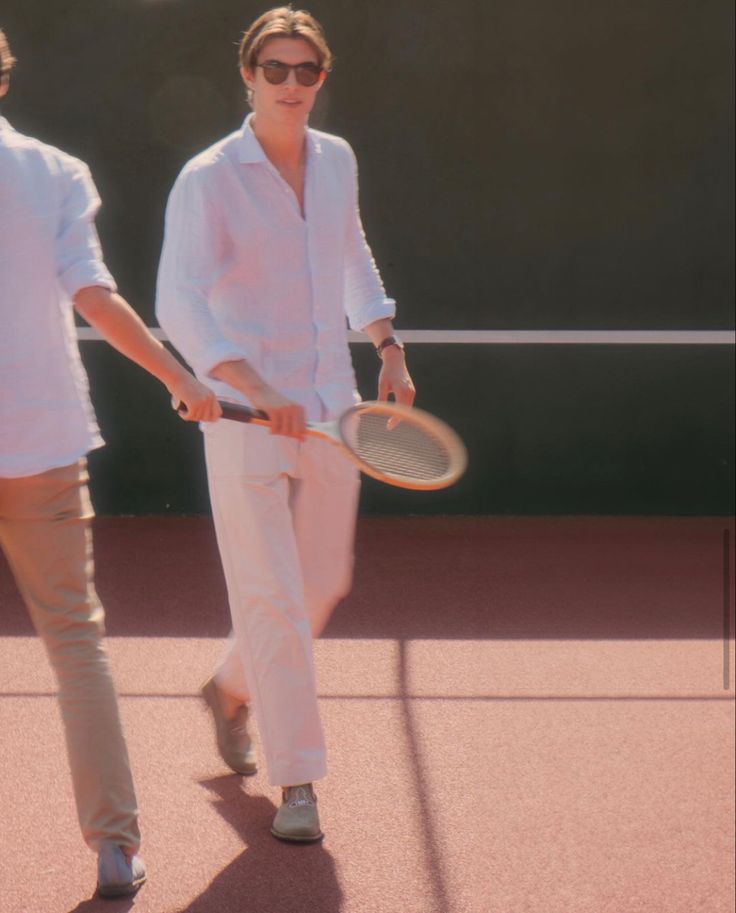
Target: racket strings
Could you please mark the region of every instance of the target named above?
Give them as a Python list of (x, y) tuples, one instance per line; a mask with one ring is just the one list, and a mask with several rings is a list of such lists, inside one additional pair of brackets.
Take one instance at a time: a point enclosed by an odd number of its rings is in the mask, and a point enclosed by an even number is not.
[(404, 418), (397, 422), (388, 415), (379, 413), (363, 412), (352, 415), (349, 427), (343, 429), (348, 444), (359, 459), (383, 475), (398, 479), (429, 482), (443, 478), (451, 469), (451, 455), (445, 442), (425, 427)]

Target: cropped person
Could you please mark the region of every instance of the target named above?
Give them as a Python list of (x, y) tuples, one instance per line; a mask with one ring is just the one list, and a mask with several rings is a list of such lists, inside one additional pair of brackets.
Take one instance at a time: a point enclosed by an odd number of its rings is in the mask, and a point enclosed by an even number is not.
[[(137, 804), (116, 697), (104, 644), (104, 613), (94, 589), (90, 523), (93, 513), (87, 486), (86, 453), (103, 444), (89, 399), (87, 380), (78, 351), (72, 307), (116, 348), (157, 377), (186, 408), (187, 420), (214, 420), (221, 413), (213, 393), (184, 370), (147, 329), (117, 290), (103, 261), (93, 219), (101, 204), (87, 166), (64, 152), (17, 132), (0, 116), (0, 464), (0, 542), (36, 628), (42, 638), (58, 680), (59, 698), (78, 815), (84, 840), (98, 855), (98, 891), (108, 897), (134, 893), (145, 880), (145, 867), (137, 854), (140, 842)], [(0, 99), (8, 93), (14, 59), (4, 33), (0, 30)]]

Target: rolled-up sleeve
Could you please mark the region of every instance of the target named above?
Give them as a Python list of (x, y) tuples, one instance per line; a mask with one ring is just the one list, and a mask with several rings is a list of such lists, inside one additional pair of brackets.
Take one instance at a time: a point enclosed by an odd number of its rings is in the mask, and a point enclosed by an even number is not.
[(206, 185), (201, 171), (196, 168), (185, 168), (172, 189), (167, 205), (163, 246), (157, 279), (156, 316), (172, 343), (188, 362), (199, 377), (207, 378), (218, 363), (243, 358), (243, 353), (224, 336), (213, 317), (209, 305), (209, 293), (222, 269), (227, 243), (216, 208), (208, 197)]
[(357, 163), (352, 149), (348, 145), (352, 176), (352, 209), (347, 228), (345, 270), (345, 308), (350, 327), (355, 330), (361, 330), (378, 319), (395, 317), (396, 302), (387, 296), (378, 270), (363, 230), (359, 209), (358, 178)]
[(56, 257), (58, 281), (70, 299), (84, 287), (101, 286), (116, 291), (116, 285), (103, 260), (101, 248), (94, 221), (101, 202), (88, 168), (82, 161), (72, 159), (68, 179), (65, 183), (56, 239)]

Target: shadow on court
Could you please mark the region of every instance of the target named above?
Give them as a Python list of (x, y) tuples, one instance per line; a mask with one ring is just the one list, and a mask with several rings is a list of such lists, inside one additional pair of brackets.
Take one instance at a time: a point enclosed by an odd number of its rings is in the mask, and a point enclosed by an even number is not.
[(81, 902), (68, 912), (71, 913), (127, 913), (135, 907), (135, 899), (102, 899), (94, 897)]
[[(733, 523), (725, 518), (642, 518), (364, 517), (359, 523), (354, 591), (337, 610), (325, 633), (326, 638), (415, 639), (716, 639), (722, 636), (724, 621), (724, 530), (733, 544)], [(99, 518), (95, 526), (97, 587), (106, 609), (110, 635), (223, 637), (229, 630), (226, 593), (210, 519), (205, 517), (157, 518)], [(5, 566), (0, 564), (1, 635), (31, 634), (31, 626)]]
[(209, 792), (209, 801), (246, 846), (243, 852), (215, 876), (206, 891), (182, 909), (179, 913), (223, 913), (245, 911), (249, 913), (274, 913), (274, 904), (278, 903), (278, 913), (340, 913), (343, 895), (339, 883), (334, 859), (322, 845), (292, 846), (274, 840), (270, 833), (270, 826), (276, 811), (274, 804), (262, 795), (248, 795), (246, 780), (235, 775), (229, 775), (200, 782)]

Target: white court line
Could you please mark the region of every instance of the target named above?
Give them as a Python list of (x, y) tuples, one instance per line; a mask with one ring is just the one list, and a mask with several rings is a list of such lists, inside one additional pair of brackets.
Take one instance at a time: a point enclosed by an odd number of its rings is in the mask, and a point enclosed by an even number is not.
[[(719, 638), (698, 639), (546, 640), (429, 639), (321, 638), (314, 643), (319, 694), (322, 698), (432, 700), (470, 698), (514, 700), (524, 699), (646, 699), (733, 700), (734, 690), (723, 690), (721, 672), (722, 650)], [(126, 696), (196, 697), (196, 683), (204, 680), (223, 652), (220, 637), (127, 636), (106, 637), (118, 691)], [(34, 636), (0, 636), (0, 703), (14, 695), (50, 695), (57, 687), (41, 641)], [(733, 639), (728, 643), (733, 657)]]
[[(736, 331), (730, 330), (705, 331), (697, 330), (467, 330), (423, 330), (397, 329), (404, 342), (415, 344), (435, 343), (439, 344), (534, 345), (547, 344), (598, 345), (734, 345), (736, 341)], [(77, 327), (77, 336), (80, 341), (99, 341), (103, 338), (97, 330), (87, 327)], [(353, 343), (368, 343), (368, 339), (363, 333), (348, 331), (348, 340)], [(150, 331), (159, 340), (166, 341), (167, 337), (163, 330), (153, 326)]]

